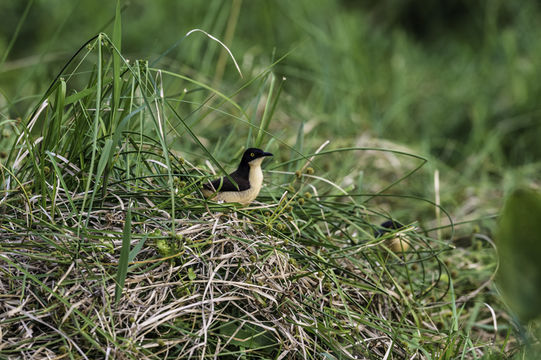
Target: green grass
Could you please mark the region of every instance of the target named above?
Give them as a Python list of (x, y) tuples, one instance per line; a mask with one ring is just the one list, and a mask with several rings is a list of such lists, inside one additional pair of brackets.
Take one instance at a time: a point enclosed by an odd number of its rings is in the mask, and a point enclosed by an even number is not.
[[(536, 45), (512, 47), (524, 31), (521, 22), (501, 33), (486, 29), (493, 40), (475, 57), (466, 44), (451, 41), (436, 54), (437, 43), (419, 45), (404, 32), (370, 27), (370, 19), (357, 9), (347, 11), (331, 2), (321, 1), (322, 11), (304, 3), (263, 5), (265, 12), (244, 13), (255, 5), (236, 1), (229, 3), (211, 2), (197, 26), (229, 43), (233, 27), (247, 44), (230, 46), (244, 73), (241, 79), (225, 49), (201, 33), (177, 36), (160, 56), (141, 56), (148, 60), (127, 60), (125, 48), (133, 41), (129, 20), (112, 22), (112, 37), (102, 33), (92, 38), (66, 62), (51, 64), (58, 76), (48, 76), (30, 66), (30, 74), (17, 81), (18, 70), (4, 70), (1, 131), (0, 216), (1, 355), (7, 357), (69, 354), (74, 357), (176, 358), (180, 357), (303, 358), (371, 358), (480, 359), (485, 355), (515, 352), (518, 345), (512, 321), (492, 284), (497, 262), (491, 232), (503, 192), (518, 182), (534, 182), (538, 164), (530, 161), (521, 144), (509, 142), (520, 131), (526, 144), (536, 138), (534, 95), (537, 83), (528, 71), (528, 55)], [(199, 191), (201, 181), (234, 168), (244, 148), (253, 144), (274, 152), (276, 157), (265, 163), (265, 186), (256, 203), (246, 209), (204, 201)], [(417, 227), (406, 234), (410, 249), (403, 254), (390, 252), (384, 238), (373, 238), (378, 224), (391, 217)], [(271, 25), (279, 15), (296, 22), (276, 32), (250, 33), (252, 22)], [(281, 39), (274, 55), (265, 40)], [(517, 19), (529, 20), (524, 10), (517, 10)], [(439, 188), (433, 185), (439, 169)], [(337, 14), (328, 20), (324, 12)]]

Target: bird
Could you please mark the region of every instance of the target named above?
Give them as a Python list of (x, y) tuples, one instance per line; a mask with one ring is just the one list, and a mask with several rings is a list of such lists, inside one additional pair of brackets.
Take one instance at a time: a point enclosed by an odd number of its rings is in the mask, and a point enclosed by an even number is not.
[[(397, 221), (393, 220), (388, 220), (380, 224), (379, 228), (374, 231), (374, 237), (378, 238), (383, 236), (390, 232), (394, 232), (395, 233), (393, 237), (385, 241), (385, 245), (392, 251), (396, 253), (401, 252), (408, 250), (409, 246), (408, 242), (404, 239), (404, 235), (402, 231), (406, 230), (402, 224)], [(401, 231), (395, 231), (399, 229)]]
[[(204, 184), (202, 191), (204, 196), (209, 199), (220, 202), (237, 203), (244, 205), (250, 204), (258, 195), (262, 186), (263, 180), (263, 174), (261, 168), (261, 164), (265, 157), (273, 156), (273, 154), (257, 148), (248, 148), (244, 153), (237, 169), (226, 177), (222, 177), (211, 182)], [(235, 180), (233, 183), (230, 179)]]

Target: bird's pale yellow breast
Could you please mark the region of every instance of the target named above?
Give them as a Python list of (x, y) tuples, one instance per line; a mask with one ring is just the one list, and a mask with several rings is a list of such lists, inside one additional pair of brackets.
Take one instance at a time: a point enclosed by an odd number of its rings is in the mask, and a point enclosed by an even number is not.
[[(243, 191), (227, 191), (219, 192), (211, 198), (216, 201), (231, 202), (235, 202), (246, 205), (255, 200), (261, 190), (263, 181), (263, 175), (261, 165), (263, 158), (257, 158), (249, 163), (250, 167), (249, 178), (250, 188)], [(213, 194), (210, 190), (203, 190), (203, 193), (207, 198)]]

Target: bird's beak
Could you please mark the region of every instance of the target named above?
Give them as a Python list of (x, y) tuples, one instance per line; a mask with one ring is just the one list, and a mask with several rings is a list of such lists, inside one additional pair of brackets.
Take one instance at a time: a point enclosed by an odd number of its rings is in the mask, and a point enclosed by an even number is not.
[(273, 154), (269, 152), (263, 152), (262, 156), (273, 156)]

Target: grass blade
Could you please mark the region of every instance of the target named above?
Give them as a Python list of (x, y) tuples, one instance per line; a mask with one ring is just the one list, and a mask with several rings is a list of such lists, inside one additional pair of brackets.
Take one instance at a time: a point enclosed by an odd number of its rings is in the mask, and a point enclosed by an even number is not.
[[(129, 261), (131, 238), (131, 209), (132, 208), (128, 207), (123, 231), (122, 240), (122, 244), (120, 256), (118, 266), (116, 278), (115, 295), (115, 303), (117, 303), (120, 299), (124, 285), (127, 274), (128, 267)], [(144, 243), (144, 238), (140, 243)]]
[(269, 73), (271, 78), (270, 83), (269, 92), (267, 96), (265, 108), (262, 118), (255, 144), (256, 147), (260, 147), (265, 133), (268, 127), (270, 120), (271, 109), (272, 107), (271, 103), (273, 96), (276, 79), (275, 75), (273, 73)]

